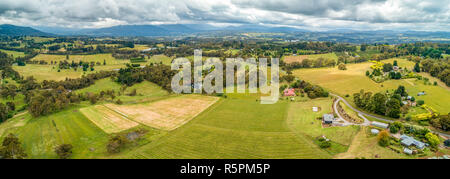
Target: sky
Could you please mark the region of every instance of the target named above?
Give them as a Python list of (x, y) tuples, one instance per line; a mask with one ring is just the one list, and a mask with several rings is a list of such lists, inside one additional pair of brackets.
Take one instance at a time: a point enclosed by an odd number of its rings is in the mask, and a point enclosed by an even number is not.
[(369, 30), (410, 30), (433, 31), (450, 31), (450, 0), (142, 0), (141, 0), (0, 0), (0, 24), (9, 24), (25, 26), (39, 26), (73, 28), (99, 28), (120, 25), (165, 24), (209, 24), (217, 26), (224, 26), (246, 24), (255, 24), (273, 26), (286, 26), (318, 31), (340, 29)]

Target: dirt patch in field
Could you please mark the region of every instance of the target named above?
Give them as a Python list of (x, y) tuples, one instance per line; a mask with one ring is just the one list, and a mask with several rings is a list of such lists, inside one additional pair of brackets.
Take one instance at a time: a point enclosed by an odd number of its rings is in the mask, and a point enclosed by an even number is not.
[(308, 59), (309, 56), (307, 55), (301, 55), (297, 56), (287, 56), (284, 58), (284, 62), (289, 64), (292, 63), (296, 62), (301, 63), (303, 60)]
[(109, 104), (105, 105), (110, 109), (124, 115), (133, 120), (139, 123), (152, 127), (159, 129), (168, 130), (173, 130), (181, 126), (189, 121), (206, 109), (218, 101), (219, 98), (214, 97), (191, 95), (187, 95), (189, 96), (185, 96), (170, 98), (168, 99), (146, 104), (126, 105), (121, 106), (113, 104)]
[(135, 122), (128, 119), (120, 114), (113, 111), (102, 105), (98, 105), (96, 106), (80, 109), (80, 110), (83, 114), (84, 115), (96, 125), (107, 133), (115, 133), (132, 128), (138, 125), (139, 124)]

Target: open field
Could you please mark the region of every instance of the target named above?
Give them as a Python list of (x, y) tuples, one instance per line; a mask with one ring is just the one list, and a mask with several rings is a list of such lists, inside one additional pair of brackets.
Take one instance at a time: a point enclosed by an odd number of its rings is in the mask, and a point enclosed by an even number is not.
[(155, 56), (151, 56), (150, 60), (147, 61), (150, 63), (158, 64), (161, 63), (166, 65), (170, 65), (172, 61), (172, 58), (170, 57), (168, 57), (164, 55), (153, 55)]
[(235, 159), (246, 158), (267, 158), (271, 159), (286, 158), (331, 158), (330, 154), (320, 149), (316, 146), (306, 137), (290, 130), (286, 124), (287, 108), (289, 104), (287, 101), (281, 101), (273, 105), (263, 105), (259, 103), (253, 95), (230, 94), (228, 98), (221, 100), (198, 116), (194, 120), (162, 137), (157, 141), (143, 146), (125, 155), (120, 158), (192, 158), (211, 159), (216, 158), (227, 159), (231, 158)]
[(151, 48), (147, 45), (142, 45), (136, 44), (135, 43), (134, 48), (124, 47), (125, 48), (120, 48), (120, 50), (136, 50), (140, 51)]
[[(138, 84), (136, 84), (130, 87), (127, 87), (125, 91), (124, 92), (125, 95), (119, 96), (118, 99), (119, 99), (125, 103), (125, 104), (130, 103), (147, 102), (156, 100), (164, 97), (170, 94), (159, 86), (153, 83), (146, 81), (143, 82)], [(137, 96), (129, 96), (126, 94), (129, 94), (136, 89)]]
[(6, 53), (11, 56), (11, 55), (15, 58), (20, 57), (24, 57), (25, 55), (25, 53), (23, 52), (13, 51), (0, 49), (0, 51)]
[(145, 125), (159, 129), (168, 130), (173, 130), (179, 127), (193, 119), (193, 118), (216, 102), (217, 102), (218, 98), (214, 97), (210, 97), (193, 95), (185, 95), (187, 96), (182, 96), (170, 98), (147, 104), (125, 105), (106, 104), (105, 106), (114, 111), (123, 115), (128, 118)]
[(107, 133), (116, 133), (135, 127), (139, 124), (135, 122), (128, 119), (120, 114), (113, 111), (102, 105), (95, 105), (97, 106), (93, 106), (85, 108), (81, 108), (80, 111), (84, 115), (95, 124), (100, 128)]
[(78, 93), (86, 93), (86, 92), (98, 94), (102, 91), (113, 90), (117, 92), (120, 91), (121, 85), (111, 80), (111, 78), (104, 78), (106, 79), (101, 79), (94, 82), (96, 83), (86, 88), (75, 91)]
[(77, 110), (72, 108), (53, 114), (53, 115), (36, 118), (32, 118), (30, 114), (26, 114), (9, 120), (18, 124), (18, 125), (3, 132), (3, 137), (9, 133), (12, 133), (17, 135), (22, 143), (25, 150), (29, 157), (30, 158), (57, 158), (54, 148), (58, 145), (65, 143), (71, 144), (74, 146), (73, 151), (73, 158), (91, 158), (102, 155), (106, 152), (105, 146), (108, 138), (107, 134), (90, 121), (82, 114)]
[(56, 62), (67, 60), (70, 64), (71, 61), (77, 62), (81, 61), (86, 62), (100, 62), (102, 65), (105, 59), (107, 64), (108, 65), (124, 64), (129, 63), (129, 60), (118, 60), (114, 58), (111, 54), (105, 54), (85, 55), (69, 55), (69, 59), (66, 59), (66, 55), (56, 55), (40, 54), (30, 60), (38, 61), (42, 61), (41, 60), (48, 62), (50, 65), (51, 61)]
[(286, 63), (290, 63), (297, 62), (301, 63), (303, 60), (307, 59), (311, 60), (315, 60), (319, 58), (329, 59), (333, 59), (337, 61), (338, 59), (338, 58), (335, 53), (328, 53), (326, 54), (322, 54), (306, 55), (288, 56), (283, 57), (283, 61)]
[[(344, 97), (347, 93), (351, 96), (363, 89), (366, 91), (377, 92), (384, 92), (387, 90), (392, 90), (397, 89), (399, 85), (403, 85), (407, 89), (408, 93), (416, 98), (416, 100), (422, 99), (428, 104), (443, 114), (450, 112), (450, 91), (439, 86), (425, 85), (424, 86), (423, 81), (418, 81), (414, 79), (390, 80), (381, 83), (377, 83), (365, 76), (365, 72), (370, 69), (371, 64), (373, 63), (368, 62), (364, 63), (352, 64), (347, 64), (347, 70), (343, 71), (336, 68), (305, 69), (295, 70), (294, 75), (302, 79), (321, 86), (336, 94)], [(414, 64), (413, 63), (403, 59), (396, 59), (401, 67), (406, 67), (411, 69)], [(417, 97), (417, 92), (425, 91), (428, 95)], [(382, 61), (385, 62), (393, 62), (394, 59)], [(347, 101), (353, 101), (350, 97)]]
[(23, 76), (25, 77), (32, 76), (39, 81), (48, 80), (53, 80), (57, 81), (64, 80), (67, 78), (79, 78), (84, 74), (95, 73), (99, 71), (110, 71), (116, 69), (124, 68), (125, 66), (124, 64), (108, 65), (103, 66), (105, 65), (94, 66), (95, 71), (90, 71), (89, 69), (85, 73), (81, 68), (76, 71), (72, 69), (62, 69), (58, 73), (58, 68), (55, 64), (55, 66), (49, 65), (44, 65), (28, 64), (25, 66), (13, 66), (13, 69), (17, 71)]
[[(333, 102), (331, 98), (323, 98), (321, 99), (317, 99), (302, 103), (290, 103), (288, 111), (287, 124), (292, 130), (308, 136), (312, 138), (319, 137), (323, 135), (332, 141), (340, 144), (348, 146), (351, 142), (355, 134), (359, 131), (359, 126), (335, 127), (322, 128), (322, 121), (315, 118), (320, 117), (324, 114), (332, 112), (332, 102)], [(313, 112), (311, 107), (320, 107), (322, 110), (318, 112)]]

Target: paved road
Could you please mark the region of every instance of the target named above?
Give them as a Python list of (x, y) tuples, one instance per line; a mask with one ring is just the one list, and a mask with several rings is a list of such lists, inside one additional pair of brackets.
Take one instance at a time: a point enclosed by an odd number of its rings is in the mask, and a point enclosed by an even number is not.
[[(395, 121), (387, 119), (372, 115), (359, 110), (350, 105), (345, 99), (335, 94), (331, 93), (330, 93), (331, 95), (336, 97), (338, 98), (337, 102), (342, 101), (350, 108), (358, 113), (358, 115), (363, 116), (361, 115), (372, 117), (370, 118), (374, 118), (378, 120), (390, 123), (392, 123)], [(450, 135), (440, 132), (436, 131), (432, 131), (440, 135), (444, 136), (448, 138), (450, 138)], [(364, 116), (363, 118), (366, 120), (367, 120)], [(335, 108), (336, 104), (336, 102), (334, 105)], [(336, 108), (335, 109), (337, 112)]]

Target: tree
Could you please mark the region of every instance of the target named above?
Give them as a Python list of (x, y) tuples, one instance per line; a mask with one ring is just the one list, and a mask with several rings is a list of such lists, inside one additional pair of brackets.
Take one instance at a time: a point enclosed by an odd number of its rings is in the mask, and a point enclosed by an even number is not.
[(440, 141), (439, 137), (434, 134), (430, 132), (426, 134), (425, 137), (430, 145), (431, 147), (435, 148), (439, 145)]
[(384, 130), (385, 131), (381, 131), (378, 135), (377, 137), (379, 145), (383, 147), (388, 147), (386, 146), (390, 145), (390, 139), (388, 131)]
[(23, 159), (27, 157), (27, 156), (19, 140), (14, 134), (10, 133), (9, 135), (5, 137), (2, 143), (2, 147), (0, 149), (0, 158), (7, 159)]
[(386, 63), (384, 64), (383, 65), (383, 72), (389, 72), (393, 70), (393, 65), (390, 63)]
[(376, 93), (372, 98), (371, 102), (371, 106), (369, 107), (373, 108), (370, 110), (376, 113), (376, 114), (385, 115), (386, 109), (386, 96), (380, 93)]
[(61, 159), (67, 159), (71, 156), (73, 152), (72, 151), (73, 146), (70, 144), (62, 144), (60, 145), (55, 148), (55, 152), (59, 157)]
[(401, 85), (395, 90), (394, 94), (398, 94), (403, 97), (404, 97), (408, 96), (408, 92), (407, 94), (405, 87)]
[(421, 72), (420, 68), (420, 64), (421, 63), (417, 62), (414, 67), (414, 71), (418, 73)]
[(106, 65), (106, 60), (104, 59), (103, 65)]
[(339, 63), (338, 69), (341, 70), (347, 70), (346, 65), (342, 63), (340, 65)]
[(5, 104), (1, 103), (0, 104), (0, 122), (4, 122), (5, 121), (9, 118), (8, 114), (9, 112), (8, 108)]
[(398, 99), (392, 98), (386, 103), (386, 115), (393, 118), (398, 118), (400, 117), (400, 113), (401, 103)]
[(392, 123), (389, 127), (391, 133), (395, 133), (394, 134), (398, 132), (403, 128), (403, 124), (401, 122), (395, 121), (397, 122)]
[(107, 151), (110, 153), (119, 153), (122, 147), (123, 148), (128, 142), (128, 141), (124, 136), (120, 135), (116, 135), (110, 138), (106, 147), (107, 147)]
[(417, 103), (418, 106), (420, 106), (424, 104), (425, 104), (424, 100), (418, 100)]
[(398, 66), (398, 64), (397, 60), (394, 60), (393, 65), (394, 66)]

